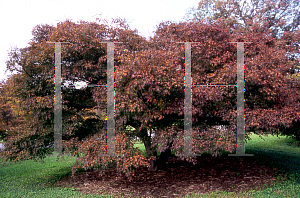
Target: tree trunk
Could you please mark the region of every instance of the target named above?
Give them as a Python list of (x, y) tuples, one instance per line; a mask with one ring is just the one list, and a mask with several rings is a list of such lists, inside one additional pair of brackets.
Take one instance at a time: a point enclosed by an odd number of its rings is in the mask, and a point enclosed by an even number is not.
[(155, 165), (155, 160), (152, 158), (150, 157), (154, 156), (156, 157), (157, 156), (157, 152), (152, 149), (154, 148), (151, 148), (152, 140), (151, 142), (151, 137), (148, 136), (147, 131), (146, 129), (142, 129), (142, 130), (146, 130), (141, 134), (146, 134), (142, 137), (138, 137), (141, 139), (144, 144), (146, 151), (147, 156), (148, 160), (150, 158), (150, 165), (149, 170), (152, 171), (156, 171), (157, 169), (157, 167)]
[(167, 148), (169, 149), (167, 149), (163, 152), (161, 153), (159, 157), (158, 158), (156, 154), (156, 160), (150, 159), (150, 165), (151, 165), (149, 169), (151, 171), (153, 171), (162, 170), (166, 168), (166, 162), (168, 161), (169, 157), (171, 157), (172, 156), (171, 151), (171, 149)]
[[(171, 151), (170, 146), (171, 148), (172, 143), (170, 143), (168, 148), (163, 152), (161, 153), (159, 157), (157, 157), (157, 151), (152, 149), (151, 146), (151, 137), (150, 137), (147, 135), (146, 137), (142, 138), (143, 143), (144, 143), (148, 159), (150, 158), (150, 165), (149, 170), (151, 171), (155, 171), (164, 169), (166, 167), (166, 163), (171, 156)], [(156, 160), (155, 160), (152, 158), (149, 157), (154, 156), (156, 157)]]
[(171, 158), (171, 149), (169, 148), (167, 149), (163, 152), (162, 152), (158, 158), (154, 163), (154, 164), (157, 168), (157, 170), (161, 170), (166, 168), (166, 163), (168, 160), (170, 156)]

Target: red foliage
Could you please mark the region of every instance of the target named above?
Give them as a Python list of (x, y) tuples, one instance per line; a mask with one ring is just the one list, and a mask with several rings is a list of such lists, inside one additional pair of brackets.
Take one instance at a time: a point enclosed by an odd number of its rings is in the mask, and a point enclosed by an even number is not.
[[(228, 27), (219, 21), (209, 25), (202, 23), (164, 23), (160, 24), (154, 37), (148, 41), (123, 25), (113, 28), (100, 24), (84, 22), (77, 24), (67, 21), (52, 29), (47, 26), (49, 41), (69, 41), (70, 45), (63, 46), (62, 50), (65, 62), (62, 69), (65, 80), (85, 80), (92, 84), (106, 84), (106, 47), (98, 42), (105, 40), (124, 42), (115, 46), (115, 89), (116, 153), (122, 156), (98, 156), (106, 153), (106, 127), (101, 127), (93, 133), (91, 128), (79, 130), (86, 117), (91, 115), (84, 111), (90, 108), (79, 107), (72, 101), (90, 97), (88, 89), (76, 92), (76, 97), (72, 96), (73, 92), (65, 92), (64, 109), (68, 114), (64, 118), (65, 124), (63, 133), (65, 150), (79, 156), (73, 168), (73, 174), (79, 168), (89, 169), (95, 167), (108, 168), (110, 164), (116, 163), (117, 167), (130, 178), (131, 172), (139, 166), (153, 166), (152, 159), (156, 157), (156, 151), (163, 152), (171, 145), (171, 150), (179, 154), (183, 154), (184, 83), (184, 45), (176, 42), (199, 42), (192, 45), (192, 68), (193, 84), (236, 84), (236, 45), (228, 42), (239, 41), (253, 42), (245, 45), (245, 104), (246, 136), (251, 132), (277, 132), (282, 127), (289, 127), (293, 121), (299, 120), (299, 82), (289, 77), (289, 71), (299, 62), (290, 59), (286, 54), (296, 52), (299, 48), (293, 44), (299, 41), (299, 31), (287, 34), (279, 39), (273, 37), (270, 31), (258, 31), (261, 27), (257, 24), (253, 25), (249, 31), (244, 33), (232, 33)], [(45, 45), (45, 41), (38, 42), (34, 40), (29, 48), (23, 49), (21, 55), (11, 54), (10, 69), (20, 59), (18, 63), (30, 76), (22, 76), (27, 85), (20, 85), (27, 96), (19, 96), (25, 102), (24, 107), (33, 117), (27, 126), (31, 131), (24, 132), (22, 138), (17, 139), (11, 135), (8, 140), (12, 153), (3, 155), (10, 159), (20, 155), (25, 159), (43, 154), (30, 150), (32, 146), (13, 148), (23, 142), (32, 142), (31, 136), (49, 138), (53, 132), (51, 122), (53, 110), (53, 92), (44, 90), (53, 90), (53, 81), (48, 78), (53, 75), (53, 47)], [(218, 156), (222, 151), (235, 152), (236, 108), (236, 88), (222, 88), (192, 87), (193, 141), (193, 153), (207, 152)], [(97, 87), (92, 90), (91, 104), (105, 112), (107, 102), (106, 87)], [(137, 150), (130, 141), (131, 136), (140, 138), (146, 146), (147, 159)], [(148, 136), (147, 130), (155, 130), (155, 138)], [(125, 127), (129, 124), (137, 130), (128, 132)], [(33, 79), (39, 79), (36, 86), (29, 86)], [(215, 125), (227, 125), (226, 129), (218, 130)], [(50, 142), (40, 140), (39, 147)], [(193, 158), (185, 158), (192, 162)], [(38, 73), (43, 69), (44, 73)]]

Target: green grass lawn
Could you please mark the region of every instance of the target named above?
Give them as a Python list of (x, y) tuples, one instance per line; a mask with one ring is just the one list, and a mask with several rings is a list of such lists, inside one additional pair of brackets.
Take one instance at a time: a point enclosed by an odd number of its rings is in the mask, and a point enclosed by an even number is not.
[(70, 157), (56, 161), (56, 157), (48, 157), (45, 159), (45, 163), (36, 162), (32, 161), (25, 161), (21, 163), (11, 164), (7, 164), (0, 166), (0, 198), (31, 198), (36, 197), (40, 198), (55, 197), (69, 197), (67, 198), (74, 197), (97, 197), (95, 196), (86, 196), (81, 193), (69, 188), (57, 188), (59, 187), (52, 188), (51, 185), (54, 182), (67, 175), (71, 174), (71, 168), (75, 161), (75, 157)]
[[(0, 198), (37, 197), (103, 197), (105, 196), (85, 195), (70, 188), (66, 188), (52, 187), (51, 184), (63, 177), (71, 174), (71, 167), (75, 161), (75, 157), (70, 157), (56, 161), (56, 158), (52, 156), (45, 159), (45, 163), (27, 161), (16, 164), (7, 164), (0, 166)], [(277, 137), (271, 136), (267, 137), (263, 136), (265, 140), (256, 135), (251, 135), (251, 140), (246, 143), (246, 153), (252, 153), (257, 160), (262, 164), (277, 168), (278, 170), (288, 174), (291, 179), (282, 183), (265, 189), (260, 191), (254, 191), (243, 194), (244, 195), (224, 192), (216, 192), (212, 194), (205, 194), (200, 197), (300, 197), (300, 148), (295, 146), (295, 141), (282, 136)], [(136, 142), (135, 146), (143, 150), (144, 150), (144, 146), (140, 142)], [(198, 197), (191, 192), (187, 197)]]
[(282, 136), (276, 137), (271, 135), (267, 137), (263, 136), (264, 140), (257, 135), (251, 135), (251, 140), (246, 145), (246, 153), (251, 153), (255, 155), (254, 157), (263, 165), (267, 165), (271, 167), (277, 168), (280, 172), (285, 173), (291, 178), (289, 181), (284, 182), (280, 185), (274, 186), (258, 192), (252, 193), (257, 197), (300, 197), (300, 147), (296, 145), (296, 141), (286, 137), (287, 136)]

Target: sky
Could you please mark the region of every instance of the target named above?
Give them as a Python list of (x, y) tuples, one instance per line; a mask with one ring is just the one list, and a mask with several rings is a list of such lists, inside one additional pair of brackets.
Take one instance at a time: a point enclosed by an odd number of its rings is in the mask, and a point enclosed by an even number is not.
[(0, 0), (0, 15), (1, 29), (0, 34), (2, 39), (0, 49), (0, 80), (6, 79), (9, 73), (5, 73), (6, 67), (5, 62), (8, 56), (8, 51), (13, 47), (23, 48), (27, 46), (29, 41), (32, 37), (31, 32), (34, 27), (39, 24), (48, 24), (56, 26), (57, 23), (69, 19), (75, 22), (80, 20), (89, 21), (95, 21), (99, 18), (105, 18), (109, 19), (119, 17), (127, 19), (132, 29), (137, 29), (142, 36), (148, 37), (152, 35), (156, 27), (160, 22), (168, 20), (180, 22), (191, 7), (196, 7), (199, 1), (199, 0), (118, 0), (45, 0)]

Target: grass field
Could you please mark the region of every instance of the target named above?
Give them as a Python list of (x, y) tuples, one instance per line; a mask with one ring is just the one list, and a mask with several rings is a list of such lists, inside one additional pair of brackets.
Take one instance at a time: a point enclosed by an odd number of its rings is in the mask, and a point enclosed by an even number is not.
[[(71, 167), (75, 161), (75, 157), (70, 157), (56, 161), (56, 157), (47, 157), (44, 163), (29, 161), (16, 164), (7, 164), (0, 166), (0, 198), (37, 197), (108, 197), (106, 196), (97, 196), (91, 195), (87, 196), (70, 188), (64, 188), (52, 187), (52, 184), (63, 177), (71, 174)], [(271, 136), (267, 137), (263, 136), (264, 140), (256, 135), (251, 135), (252, 140), (248, 141), (246, 144), (246, 153), (251, 153), (255, 155), (254, 157), (263, 165), (267, 165), (276, 168), (280, 171), (287, 174), (291, 179), (280, 184), (265, 189), (260, 191), (252, 191), (242, 195), (241, 194), (237, 195), (233, 193), (221, 192), (210, 194), (205, 194), (200, 197), (300, 197), (300, 147), (296, 146), (296, 142), (291, 139), (281, 136), (277, 137)], [(144, 146), (138, 142), (134, 145), (144, 150)], [(187, 197), (197, 197), (191, 192)]]

